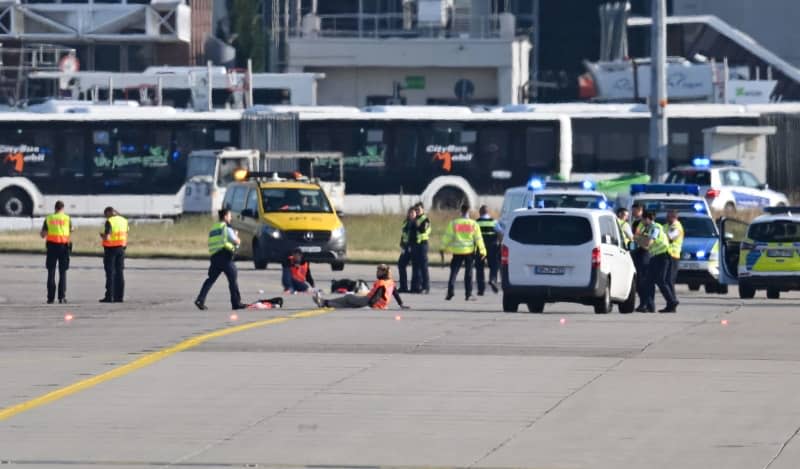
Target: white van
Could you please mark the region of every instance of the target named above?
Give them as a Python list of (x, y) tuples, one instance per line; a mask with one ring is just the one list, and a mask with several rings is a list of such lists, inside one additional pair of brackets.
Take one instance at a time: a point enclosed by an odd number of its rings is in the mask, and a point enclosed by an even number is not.
[(635, 306), (636, 271), (614, 214), (607, 209), (524, 209), (511, 212), (501, 251), (501, 268), (503, 291), (503, 311), (516, 313), (520, 303), (526, 303), (530, 312), (542, 312), (546, 302), (571, 302), (594, 306), (595, 313), (604, 314), (611, 312), (613, 304), (618, 304), (620, 313), (632, 313)]

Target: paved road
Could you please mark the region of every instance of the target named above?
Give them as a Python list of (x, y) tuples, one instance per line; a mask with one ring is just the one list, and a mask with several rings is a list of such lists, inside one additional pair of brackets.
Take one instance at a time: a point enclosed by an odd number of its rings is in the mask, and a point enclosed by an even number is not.
[[(288, 298), (285, 310), (242, 312), (237, 321), (230, 321), (224, 279), (214, 288), (208, 312), (197, 311), (191, 303), (207, 268), (203, 262), (131, 260), (128, 264), (128, 303), (99, 305), (103, 276), (100, 259), (74, 259), (69, 288), (70, 307), (44, 304), (43, 258), (5, 255), (0, 259), (0, 408), (7, 408), (107, 372), (117, 373), (121, 366), (203, 334), (257, 321), (255, 327), (204, 341), (112, 379), (89, 382), (77, 392), (0, 421), (0, 462), (27, 467), (302, 467), (306, 465), (440, 467), (792, 469), (800, 467), (800, 443), (794, 438), (800, 426), (800, 318), (800, 294), (769, 302), (763, 297), (743, 303), (735, 295), (709, 296), (682, 291), (682, 304), (677, 315), (644, 314), (596, 316), (585, 306), (548, 305), (545, 315), (499, 313), (499, 296), (491, 295), (472, 303), (443, 301), (444, 270), (432, 270), (436, 295), (407, 297), (413, 311), (338, 311), (312, 316), (297, 315), (314, 307), (307, 295)], [(257, 272), (242, 263), (241, 282), (245, 298), (279, 294), (278, 271)], [(346, 276), (369, 279), (371, 267), (348, 267)], [(325, 266), (313, 271), (324, 285), (334, 276)], [(76, 318), (67, 324), (63, 318), (68, 311)]]

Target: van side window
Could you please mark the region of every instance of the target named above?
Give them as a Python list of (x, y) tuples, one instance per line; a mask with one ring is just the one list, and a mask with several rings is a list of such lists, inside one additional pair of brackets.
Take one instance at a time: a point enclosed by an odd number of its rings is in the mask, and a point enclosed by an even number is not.
[(602, 216), (600, 220), (601, 235), (603, 244), (609, 244), (619, 246), (619, 228), (617, 223), (612, 216)]
[(234, 193), (234, 188), (230, 188), (230, 189), (226, 191), (224, 199), (223, 198), (222, 208), (227, 209), (232, 209), (232, 201)]
[(258, 215), (258, 190), (252, 188), (249, 192), (247, 199), (245, 208), (251, 210), (254, 214)]
[(229, 193), (232, 192), (230, 207), (231, 211), (235, 213), (240, 213), (244, 209), (245, 205), (245, 201), (247, 193), (248, 188), (245, 186), (236, 186), (227, 192)]

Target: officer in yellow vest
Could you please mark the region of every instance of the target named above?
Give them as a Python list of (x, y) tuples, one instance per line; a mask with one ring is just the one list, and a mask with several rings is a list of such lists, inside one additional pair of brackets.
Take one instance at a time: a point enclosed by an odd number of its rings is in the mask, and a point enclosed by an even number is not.
[(69, 261), (71, 248), (70, 235), (74, 228), (71, 223), (70, 217), (64, 213), (64, 203), (59, 199), (55, 204), (55, 213), (47, 216), (43, 224), (40, 235), (46, 242), (46, 267), (48, 272), (47, 281), (47, 304), (55, 303), (56, 291), (55, 272), (57, 267), (59, 272), (58, 293), (58, 303), (67, 303), (66, 292), (67, 281), (66, 272), (69, 267)]
[(210, 266), (208, 272), (208, 278), (204, 281), (199, 294), (194, 303), (199, 310), (206, 310), (205, 300), (211, 288), (219, 276), (224, 273), (228, 281), (232, 310), (243, 309), (248, 305), (242, 304), (237, 279), (237, 271), (234, 261), (234, 253), (240, 243), (237, 232), (230, 227), (231, 213), (229, 209), (225, 208), (218, 211), (219, 222), (213, 225), (209, 233), (208, 246), (210, 257)]
[(410, 242), (412, 257), (412, 268), (411, 293), (429, 293), (430, 287), (428, 258), (429, 246), (429, 241), (432, 230), (430, 220), (424, 210), (424, 205), (420, 202), (415, 205), (416, 211), (416, 217), (414, 221), (414, 226), (416, 230), (415, 238), (414, 242)]
[(670, 210), (667, 215), (667, 223), (665, 228), (669, 241), (668, 252), (671, 260), (670, 267), (670, 284), (673, 294), (676, 299), (676, 307), (677, 305), (677, 296), (675, 288), (675, 283), (677, 279), (682, 246), (685, 235), (684, 229), (679, 219), (677, 210)]
[[(412, 244), (416, 242), (416, 236), (417, 232), (415, 223), (416, 215), (416, 207), (410, 207), (407, 213), (407, 217), (404, 221), (401, 228), (401, 236), (400, 243), (401, 253), (398, 259), (397, 265), (399, 274), (399, 292), (404, 293), (409, 293), (409, 287), (407, 270), (408, 265), (412, 263)], [(412, 281), (413, 279), (413, 266), (412, 264)]]
[(630, 244), (633, 239), (633, 231), (629, 222), (628, 223), (628, 218), (629, 214), (627, 209), (623, 207), (619, 207), (616, 212), (617, 216), (617, 222), (621, 230), (626, 247), (630, 247)]
[(478, 292), (478, 296), (482, 296), (485, 291), (485, 268), (488, 263), (489, 277), (488, 283), (494, 293), (498, 293), (499, 290), (496, 284), (499, 268), (499, 248), (498, 235), (496, 231), (496, 221), (490, 216), (487, 205), (482, 205), (479, 209), (479, 217), (476, 222), (480, 229), (487, 254), (485, 259), (476, 256), (476, 272)]
[(667, 304), (665, 308), (658, 311), (664, 313), (675, 313), (678, 303), (670, 286), (670, 257), (668, 253), (669, 241), (665, 229), (655, 222), (655, 212), (646, 212), (642, 219), (644, 228), (641, 234), (636, 236), (636, 242), (650, 253), (651, 258), (647, 271), (647, 277), (644, 291), (645, 297), (637, 311), (642, 312), (655, 312), (655, 288), (657, 285)]
[(98, 301), (104, 303), (123, 303), (125, 285), (124, 276), (124, 264), (129, 228), (128, 221), (110, 206), (105, 208), (104, 215), (106, 219), (104, 230), (100, 235), (104, 252), (103, 261), (106, 279), (105, 284), (105, 296)]
[(443, 250), (452, 254), (449, 279), (446, 300), (451, 300), (454, 295), (454, 289), (457, 276), (462, 264), (466, 265), (464, 277), (466, 301), (475, 299), (471, 296), (472, 290), (472, 275), (473, 261), (477, 253), (484, 260), (487, 254), (480, 228), (476, 222), (469, 217), (470, 208), (467, 204), (461, 206), (461, 216), (451, 221), (448, 225), (442, 239)]

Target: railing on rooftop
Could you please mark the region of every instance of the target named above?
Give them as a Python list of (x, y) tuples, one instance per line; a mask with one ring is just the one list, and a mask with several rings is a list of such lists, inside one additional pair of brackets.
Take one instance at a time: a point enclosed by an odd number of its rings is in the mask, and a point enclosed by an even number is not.
[(303, 27), (291, 27), (290, 38), (324, 37), (377, 39), (390, 38), (463, 38), (490, 39), (531, 33), (530, 20), (525, 17), (520, 28), (516, 28), (515, 19), (512, 15), (490, 15), (478, 17), (451, 16), (446, 25), (432, 22), (411, 21), (408, 16), (401, 13), (388, 13), (372, 14), (368, 13), (356, 14), (347, 13), (310, 16), (305, 17)]

